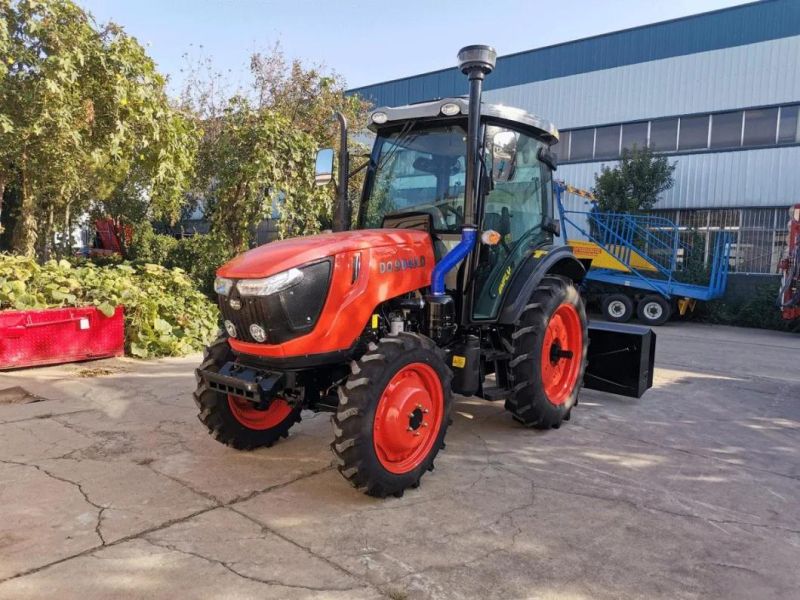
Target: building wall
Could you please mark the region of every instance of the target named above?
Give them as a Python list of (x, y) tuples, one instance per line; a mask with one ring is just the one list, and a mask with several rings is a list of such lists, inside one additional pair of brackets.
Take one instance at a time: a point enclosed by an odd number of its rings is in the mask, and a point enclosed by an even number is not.
[[(800, 103), (800, 0), (768, 0), (502, 57), (485, 84), (484, 101), (520, 107), (551, 121), (561, 130), (612, 125), (633, 121)], [(735, 235), (732, 269), (742, 272), (774, 273), (785, 235), (784, 208), (800, 201), (800, 130), (795, 141), (781, 146), (670, 153), (670, 160), (677, 162), (674, 187), (662, 196), (656, 208), (687, 231), (705, 227), (703, 235), (709, 240), (722, 228)], [(383, 105), (396, 105), (467, 93), (467, 79), (454, 68), (350, 90)], [(562, 163), (556, 176), (577, 187), (589, 189), (603, 166), (614, 167), (616, 160)]]
[[(800, 146), (793, 147), (678, 155), (669, 159), (676, 163), (675, 186), (664, 194), (656, 207), (662, 209), (695, 208), (757, 207), (762, 206), (781, 207), (800, 202)], [(600, 172), (602, 166), (614, 167), (616, 161), (595, 162), (559, 165), (557, 177), (577, 187), (588, 189), (593, 187), (595, 174)]]
[(506, 104), (519, 107), (541, 116), (562, 129), (661, 117), (794, 102), (800, 100), (800, 35), (792, 37), (579, 74), (571, 76), (491, 90), (484, 93), (486, 102)]

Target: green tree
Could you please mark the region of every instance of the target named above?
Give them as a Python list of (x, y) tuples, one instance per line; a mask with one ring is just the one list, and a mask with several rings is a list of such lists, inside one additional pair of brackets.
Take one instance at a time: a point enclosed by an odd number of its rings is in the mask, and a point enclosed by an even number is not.
[[(193, 111), (202, 121), (204, 134), (200, 155), (197, 193), (205, 198), (207, 215), (211, 216), (214, 229), (228, 236), (237, 248), (246, 248), (260, 219), (269, 216), (274, 203), (280, 210), (279, 233), (281, 237), (312, 234), (331, 226), (334, 187), (313, 188), (313, 160), (317, 148), (335, 146), (338, 141), (338, 125), (333, 116), (336, 111), (342, 112), (351, 124), (357, 126), (364, 123), (369, 104), (357, 97), (344, 95), (345, 83), (338, 75), (318, 66), (307, 67), (298, 61), (287, 61), (278, 45), (267, 52), (253, 54), (250, 63), (252, 79), (249, 86), (239, 89), (232, 100), (228, 100), (224, 73), (215, 72), (212, 61), (204, 59), (187, 66), (187, 84), (182, 95), (183, 105)], [(250, 209), (238, 214), (232, 222), (223, 218), (224, 207), (245, 203)], [(259, 188), (255, 189), (243, 183), (241, 189), (228, 187), (237, 173), (241, 182), (258, 182)], [(282, 172), (270, 177), (264, 176), (275, 164)], [(260, 139), (258, 146), (252, 143), (252, 139)]]
[(595, 176), (595, 186), (592, 191), (597, 199), (598, 209), (602, 212), (617, 212), (634, 213), (652, 208), (661, 194), (674, 185), (673, 173), (677, 163), (670, 164), (666, 156), (656, 156), (651, 149), (634, 147), (632, 150), (624, 149), (620, 161), (614, 168), (603, 167), (601, 173)]
[(4, 25), (5, 36), (0, 36), (0, 62), (6, 65), (0, 92), (0, 184), (14, 182), (19, 191), (20, 203), (12, 243), (14, 251), (31, 256), (36, 249), (43, 258), (50, 252), (55, 230), (68, 234), (76, 217), (120, 192), (120, 187), (146, 198), (154, 213), (174, 218), (179, 212), (182, 193), (190, 181), (196, 138), (192, 122), (171, 107), (164, 91), (165, 81), (137, 41), (113, 23), (100, 28), (88, 14), (69, 0), (20, 0), (14, 3), (0, 0), (0, 20)]
[(288, 118), (272, 110), (255, 108), (245, 97), (237, 96), (230, 100), (222, 115), (213, 120), (211, 131), (204, 139), (199, 156), (198, 181), (206, 199), (206, 213), (210, 218), (213, 230), (224, 234), (236, 252), (246, 250), (251, 244), (257, 225), (271, 214), (274, 202), (281, 203), (286, 216), (287, 232), (305, 234), (318, 229), (320, 216), (330, 212), (330, 203), (325, 201), (323, 192), (314, 187), (312, 159), (316, 146), (312, 137), (296, 128)]

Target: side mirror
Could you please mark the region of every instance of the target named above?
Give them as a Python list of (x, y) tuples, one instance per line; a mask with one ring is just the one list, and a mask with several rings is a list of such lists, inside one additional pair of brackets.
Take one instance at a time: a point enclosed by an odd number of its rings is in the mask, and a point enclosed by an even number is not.
[(538, 152), (538, 156), (539, 160), (547, 165), (554, 171), (557, 169), (557, 155), (551, 153), (547, 148), (541, 147)]
[(335, 154), (334, 150), (330, 148), (320, 149), (317, 153), (315, 167), (315, 185), (320, 186), (326, 185), (333, 180), (333, 170)]

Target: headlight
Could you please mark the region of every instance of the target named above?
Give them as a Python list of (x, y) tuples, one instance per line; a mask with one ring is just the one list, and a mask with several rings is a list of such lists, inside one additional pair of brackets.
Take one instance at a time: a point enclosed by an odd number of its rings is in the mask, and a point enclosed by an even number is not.
[(240, 280), (237, 284), (237, 288), (241, 296), (267, 296), (282, 291), (300, 283), (304, 276), (302, 271), (296, 268), (293, 268), (288, 270), (266, 278), (260, 279), (250, 279)]
[(233, 280), (222, 277), (216, 277), (214, 284), (214, 289), (217, 294), (225, 296), (229, 294), (231, 289), (233, 285)]

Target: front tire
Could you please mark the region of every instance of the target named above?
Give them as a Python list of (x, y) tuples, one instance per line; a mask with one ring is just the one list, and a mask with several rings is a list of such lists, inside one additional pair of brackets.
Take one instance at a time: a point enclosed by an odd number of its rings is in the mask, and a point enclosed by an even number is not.
[(585, 307), (576, 287), (567, 279), (557, 276), (546, 276), (531, 297), (511, 335), (514, 356), (510, 362), (514, 387), (506, 406), (516, 420), (525, 425), (539, 429), (558, 428), (564, 420), (569, 419), (571, 409), (576, 404), (587, 362), (588, 332)]
[(281, 438), (287, 437), (289, 429), (300, 420), (301, 405), (292, 406), (283, 398), (275, 398), (266, 410), (257, 410), (253, 404), (245, 399), (212, 390), (199, 374), (200, 369), (216, 372), (227, 362), (233, 360), (234, 356), (228, 343), (227, 336), (221, 336), (206, 349), (203, 362), (198, 369), (198, 386), (194, 394), (195, 402), (200, 410), (198, 418), (208, 429), (210, 434), (219, 442), (240, 450), (247, 450), (263, 447), (268, 447)]
[(406, 488), (418, 486), (422, 474), (433, 469), (434, 460), (439, 450), (444, 447), (444, 439), (450, 420), (452, 397), (450, 382), (452, 376), (446, 364), (444, 353), (426, 336), (404, 332), (371, 344), (366, 354), (351, 364), (351, 374), (339, 389), (340, 404), (333, 421), (335, 439), (331, 446), (338, 462), (338, 470), (353, 486), (369, 495), (378, 497), (401, 496)]

